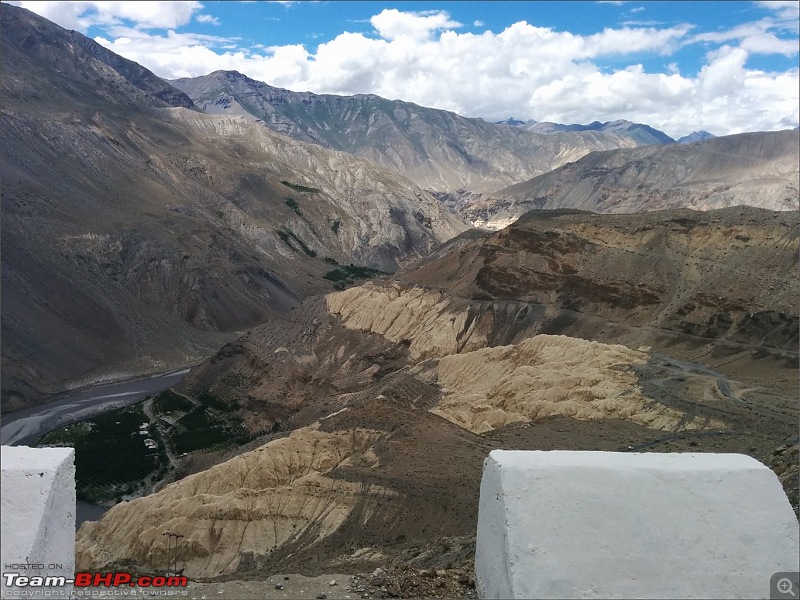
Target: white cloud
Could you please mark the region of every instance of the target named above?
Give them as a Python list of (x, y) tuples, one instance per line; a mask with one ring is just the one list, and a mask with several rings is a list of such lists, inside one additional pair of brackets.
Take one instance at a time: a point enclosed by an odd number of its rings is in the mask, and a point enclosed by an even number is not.
[(476, 27), (483, 27), (485, 24), (485, 22), (481, 20), (476, 20), (473, 22), (473, 26)]
[(738, 41), (740, 47), (753, 54), (781, 54), (785, 56), (792, 56), (798, 53), (798, 40), (779, 39), (771, 30), (777, 30), (779, 26), (770, 19), (764, 19), (757, 22), (743, 24), (726, 31), (701, 33), (692, 38), (692, 42), (705, 42), (720, 43)]
[(681, 25), (665, 29), (645, 28), (638, 28), (606, 29), (601, 33), (587, 37), (587, 57), (596, 57), (606, 55), (621, 55), (642, 52), (657, 52), (663, 55), (668, 55), (675, 51), (679, 43), (692, 28), (688, 25)]
[(85, 33), (91, 25), (110, 25), (119, 24), (123, 18), (132, 21), (137, 27), (148, 28), (175, 28), (190, 22), (194, 13), (202, 9), (202, 3), (195, 1), (163, 1), (158, 2), (120, 1), (84, 1), (68, 2), (46, 1), (22, 1), (17, 4), (55, 22), (63, 27), (77, 30)]
[[(747, 68), (748, 57), (761, 53), (791, 55), (789, 46), (798, 44), (779, 31), (775, 17), (722, 32), (696, 33), (692, 25), (624, 26), (585, 36), (518, 21), (502, 31), (467, 32), (444, 11), (413, 13), (391, 9), (369, 19), (377, 34), (342, 33), (310, 52), (302, 45), (240, 47), (240, 39), (170, 31), (160, 34), (116, 23), (97, 42), (167, 78), (198, 76), (222, 69), (235, 70), (274, 86), (299, 91), (340, 94), (372, 93), (391, 99), (397, 98), (470, 116), (498, 120), (513, 115), (518, 118), (571, 123), (625, 119), (647, 123), (677, 137), (702, 128), (719, 135), (747, 130), (767, 130), (797, 125), (800, 84), (797, 67), (778, 74)], [(676, 49), (697, 43), (708, 51), (697, 75), (683, 74), (674, 59), (664, 59), (663, 73), (649, 72), (639, 63), (644, 55), (669, 57)], [(604, 67), (604, 57), (613, 57), (617, 67)], [(184, 18), (197, 18), (202, 6)]]
[(432, 11), (424, 13), (402, 12), (395, 9), (385, 9), (380, 13), (369, 20), (379, 35), (385, 39), (392, 40), (404, 37), (420, 40), (429, 38), (433, 32), (440, 30), (461, 27), (460, 23), (450, 20), (448, 13), (441, 11)]
[(220, 25), (221, 23), (217, 17), (211, 15), (207, 15), (203, 14), (196, 17), (196, 21), (202, 23), (206, 23), (216, 25)]
[(755, 3), (764, 8), (775, 11), (781, 18), (796, 20), (800, 17), (800, 3), (796, 0), (762, 0)]

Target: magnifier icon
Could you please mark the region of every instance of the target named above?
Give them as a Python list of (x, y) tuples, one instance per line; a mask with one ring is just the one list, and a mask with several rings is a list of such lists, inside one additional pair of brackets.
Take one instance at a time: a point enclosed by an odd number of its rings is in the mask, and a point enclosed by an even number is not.
[(793, 582), (789, 579), (784, 577), (778, 580), (776, 584), (776, 588), (779, 593), (784, 594), (788, 594), (792, 598), (796, 597), (793, 588)]

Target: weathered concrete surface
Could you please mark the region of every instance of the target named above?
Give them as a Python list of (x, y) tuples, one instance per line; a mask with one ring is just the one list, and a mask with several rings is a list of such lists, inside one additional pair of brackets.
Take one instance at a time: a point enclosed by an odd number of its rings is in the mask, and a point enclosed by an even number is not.
[[(75, 571), (75, 522), (76, 506), (74, 450), (70, 448), (32, 448), (21, 446), (2, 446), (2, 559), (3, 571), (30, 577), (49, 577), (62, 576), (72, 578)], [(25, 587), (7, 586), (6, 578), (2, 579), (2, 597), (46, 597), (68, 597), (73, 585), (62, 587)]]
[(796, 571), (800, 560), (798, 522), (775, 474), (755, 459), (739, 454), (680, 454), (541, 451), (530, 452), (493, 450), (485, 462), (481, 488), (476, 553), (476, 585), (482, 598), (769, 598), (770, 575), (779, 571)]

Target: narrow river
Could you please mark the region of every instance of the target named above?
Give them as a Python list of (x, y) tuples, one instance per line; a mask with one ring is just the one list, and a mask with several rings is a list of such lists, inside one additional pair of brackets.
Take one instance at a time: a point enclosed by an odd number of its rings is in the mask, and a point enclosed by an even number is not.
[(179, 383), (189, 371), (190, 366), (180, 370), (127, 381), (111, 383), (76, 392), (53, 402), (19, 410), (3, 417), (0, 421), (0, 440), (3, 445), (24, 445), (33, 443), (37, 438), (55, 429), (76, 421), (82, 420), (102, 412), (129, 405), (165, 390)]

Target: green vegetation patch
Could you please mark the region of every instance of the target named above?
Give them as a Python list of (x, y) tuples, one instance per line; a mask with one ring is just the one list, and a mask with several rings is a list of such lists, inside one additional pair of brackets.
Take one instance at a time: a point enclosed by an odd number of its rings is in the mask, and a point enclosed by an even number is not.
[(357, 283), (357, 280), (369, 279), (389, 274), (379, 270), (364, 266), (359, 266), (352, 264), (346, 265), (341, 265), (328, 272), (322, 277), (334, 282), (335, 289), (343, 289), (347, 286)]
[(177, 420), (168, 435), (176, 454), (180, 454), (203, 450), (224, 448), (244, 444), (254, 438), (238, 415), (239, 404), (234, 401), (225, 401), (208, 391), (200, 391), (194, 395), (198, 403), (192, 403), (192, 408)]
[(338, 235), (338, 231), (339, 231), (341, 225), (341, 221), (339, 219), (335, 219), (331, 225), (331, 228), (334, 233)]
[[(145, 435), (140, 435), (140, 426), (148, 421), (141, 403), (114, 410), (81, 422), (75, 423), (46, 434), (38, 441), (37, 446), (67, 446), (75, 448), (76, 484), (77, 496), (91, 502), (104, 502), (126, 494), (134, 493), (145, 480), (151, 477), (162, 478), (166, 473), (168, 461), (161, 437), (155, 428), (150, 427)], [(145, 439), (154, 440), (156, 448), (149, 448), (145, 443)]]
[(266, 432), (250, 433), (238, 413), (239, 405), (234, 401), (226, 401), (206, 390), (197, 391), (192, 399), (168, 390), (153, 399), (151, 407), (152, 421), (145, 415), (143, 402), (112, 411), (50, 432), (37, 441), (37, 446), (62, 446), (75, 448), (76, 490), (79, 498), (95, 503), (106, 503), (124, 496), (146, 492), (151, 484), (163, 479), (171, 468), (167, 447), (177, 459), (188, 452), (222, 449), (243, 445)]
[(302, 192), (311, 193), (318, 193), (322, 190), (314, 187), (310, 187), (298, 184), (295, 184), (285, 180), (282, 180), (281, 183), (286, 186), (294, 190)]

